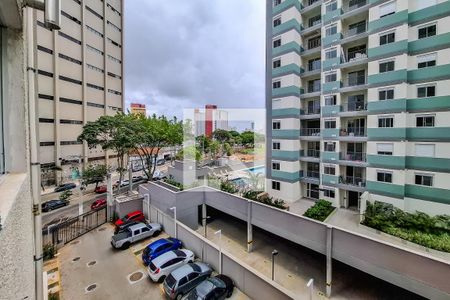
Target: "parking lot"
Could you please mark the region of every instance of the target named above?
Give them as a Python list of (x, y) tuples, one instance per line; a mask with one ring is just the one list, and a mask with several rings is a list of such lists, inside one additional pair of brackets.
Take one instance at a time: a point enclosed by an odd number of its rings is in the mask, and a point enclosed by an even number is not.
[[(62, 299), (165, 299), (160, 284), (153, 283), (148, 277), (146, 269), (140, 258), (141, 253), (145, 246), (155, 240), (167, 236), (164, 232), (159, 237), (148, 239), (132, 246), (126, 250), (116, 250), (111, 247), (110, 240), (113, 233), (113, 225), (105, 224), (100, 227), (71, 242), (59, 250), (58, 256), (61, 268)], [(235, 288), (233, 295), (230, 299), (250, 299)]]

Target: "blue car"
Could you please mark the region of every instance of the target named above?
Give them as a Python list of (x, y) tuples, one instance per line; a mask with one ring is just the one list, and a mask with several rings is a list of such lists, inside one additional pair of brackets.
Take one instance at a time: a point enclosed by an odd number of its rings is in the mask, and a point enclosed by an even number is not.
[(162, 238), (150, 244), (144, 249), (142, 254), (142, 258), (144, 265), (149, 265), (152, 260), (161, 255), (169, 251), (176, 250), (180, 249), (182, 245), (181, 241), (177, 239), (173, 238)]

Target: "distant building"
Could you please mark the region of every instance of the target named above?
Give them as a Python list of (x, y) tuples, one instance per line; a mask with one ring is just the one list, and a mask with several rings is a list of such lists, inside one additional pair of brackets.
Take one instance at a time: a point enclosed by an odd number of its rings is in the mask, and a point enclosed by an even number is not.
[(133, 103), (131, 103), (130, 108), (130, 112), (133, 114), (141, 114), (145, 116), (146, 116), (146, 108), (145, 104)]
[(214, 131), (218, 129), (229, 130), (228, 123), (228, 112), (225, 110), (221, 110), (217, 108), (217, 105), (205, 105), (205, 109), (196, 109), (194, 113), (195, 122), (195, 135), (197, 136), (201, 135), (205, 135), (210, 137)]

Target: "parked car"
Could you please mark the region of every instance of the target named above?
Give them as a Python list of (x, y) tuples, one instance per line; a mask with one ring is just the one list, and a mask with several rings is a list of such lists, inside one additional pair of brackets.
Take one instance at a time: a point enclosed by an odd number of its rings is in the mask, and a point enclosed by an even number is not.
[(192, 263), (194, 260), (194, 254), (192, 251), (185, 249), (178, 250), (173, 250), (165, 253), (159, 256), (151, 261), (148, 267), (148, 273), (150, 278), (155, 282), (162, 282), (171, 272), (180, 267), (188, 263)]
[(129, 185), (129, 180), (127, 179), (125, 179), (121, 181), (120, 185), (119, 186), (119, 181), (116, 181), (113, 186), (113, 187), (117, 188), (120, 187), (124, 187)]
[(160, 224), (156, 223), (147, 224), (143, 223), (139, 223), (129, 227), (127, 229), (112, 236), (111, 241), (111, 245), (115, 248), (127, 249), (131, 244), (144, 239), (152, 236), (156, 236), (160, 234), (162, 229)]
[(181, 248), (182, 244), (180, 240), (173, 238), (164, 238), (156, 241), (148, 245), (147, 246), (144, 250), (142, 254), (142, 259), (145, 266), (149, 265), (151, 261), (152, 260), (165, 253), (172, 250), (177, 250)]
[(62, 184), (55, 188), (54, 192), (61, 192), (72, 189), (76, 188), (76, 184), (74, 183), (64, 183), (66, 184)]
[(231, 278), (225, 275), (221, 274), (214, 277), (207, 278), (206, 280), (197, 285), (195, 289), (191, 290), (186, 299), (189, 300), (222, 300), (231, 297), (234, 289), (234, 283)]
[(132, 177), (132, 181), (133, 183), (138, 182), (144, 180), (143, 176), (139, 176), (141, 175), (137, 176), (134, 176)]
[(115, 227), (114, 234), (115, 234), (125, 231), (128, 227), (138, 224), (143, 222), (132, 221), (131, 222), (123, 224), (117, 227), (117, 226)]
[(166, 162), (166, 160), (164, 159), (158, 159), (156, 162), (157, 165), (160, 166), (165, 164)]
[(179, 300), (186, 294), (211, 275), (212, 271), (209, 265), (201, 262), (198, 262), (187, 264), (175, 270), (168, 275), (165, 279), (163, 285), (163, 289), (166, 295), (171, 299), (175, 299)]
[(99, 194), (104, 193), (108, 192), (107, 191), (107, 186), (105, 185), (100, 185), (102, 186), (97, 186), (94, 191), (94, 192)]
[(102, 199), (98, 199), (94, 201), (91, 205), (91, 210), (95, 210), (100, 209), (106, 206), (107, 205), (107, 201), (106, 198), (100, 198)]
[(59, 200), (50, 200), (41, 204), (42, 210), (44, 212), (48, 212), (68, 205), (70, 202), (66, 200), (62, 200), (58, 199)]
[(138, 210), (139, 211), (136, 211), (129, 213), (120, 219), (118, 219), (115, 223), (116, 228), (120, 226), (133, 221), (138, 222), (144, 222), (146, 221), (143, 212)]

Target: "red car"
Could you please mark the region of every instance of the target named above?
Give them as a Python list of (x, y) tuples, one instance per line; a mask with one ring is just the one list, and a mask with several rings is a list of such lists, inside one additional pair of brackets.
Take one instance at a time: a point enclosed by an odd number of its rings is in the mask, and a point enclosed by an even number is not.
[(115, 223), (115, 225), (117, 228), (127, 223), (132, 222), (146, 222), (143, 212), (138, 210), (130, 213), (126, 215), (122, 218), (117, 220)]
[(106, 198), (100, 198), (102, 199), (98, 199), (94, 201), (91, 205), (91, 210), (96, 210), (104, 207), (107, 205), (107, 201)]
[(95, 193), (100, 193), (98, 194), (105, 193), (107, 192), (107, 186), (105, 185), (101, 185), (103, 186), (99, 186), (95, 188)]

